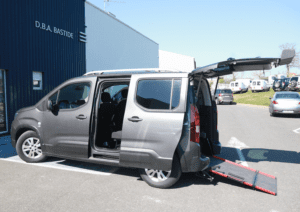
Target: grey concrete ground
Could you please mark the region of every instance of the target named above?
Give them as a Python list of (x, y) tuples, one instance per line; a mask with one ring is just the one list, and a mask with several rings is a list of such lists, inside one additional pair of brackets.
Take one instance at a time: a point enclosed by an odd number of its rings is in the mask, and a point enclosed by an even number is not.
[(278, 195), (274, 196), (263, 192), (258, 191), (221, 177), (216, 177), (213, 184), (206, 180), (197, 178), (194, 174), (184, 174), (174, 188), (164, 190), (152, 188), (140, 179), (137, 170), (94, 165), (76, 162), (53, 159), (45, 163), (35, 165), (25, 164), (17, 157), (8, 140), (0, 140), (0, 184), (0, 211), (113, 211), (223, 211), (237, 212), (244, 211), (248, 212), (257, 211), (279, 212), (288, 211), (300, 211), (300, 181), (299, 177), (300, 149), (300, 119), (293, 117), (269, 117), (268, 109), (241, 105), (218, 105), (220, 140), (223, 146), (221, 157), (238, 162), (253, 168), (276, 176), (278, 184)]

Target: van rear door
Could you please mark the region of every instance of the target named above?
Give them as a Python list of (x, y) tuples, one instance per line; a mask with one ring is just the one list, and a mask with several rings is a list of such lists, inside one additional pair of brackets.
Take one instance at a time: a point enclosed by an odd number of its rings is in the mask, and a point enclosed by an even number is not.
[(225, 61), (198, 68), (194, 70), (189, 74), (195, 77), (203, 75), (203, 76), (207, 78), (211, 78), (226, 75), (231, 74), (234, 72), (248, 71), (259, 70), (269, 70), (273, 68), (281, 65), (285, 65), (291, 63), (295, 55), (295, 50), (288, 49), (282, 51), (281, 58), (259, 58), (237, 59), (239, 60), (232, 59)]

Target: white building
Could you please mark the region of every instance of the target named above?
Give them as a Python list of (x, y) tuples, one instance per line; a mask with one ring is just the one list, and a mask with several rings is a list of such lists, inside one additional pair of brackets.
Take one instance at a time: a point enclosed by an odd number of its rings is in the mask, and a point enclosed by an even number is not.
[(159, 50), (159, 68), (166, 69), (172, 69), (186, 72), (190, 72), (196, 68), (196, 64), (195, 59), (194, 57), (178, 54), (161, 50)]
[(158, 53), (159, 45), (155, 42), (132, 28), (111, 15), (92, 4), (86, 1), (85, 6), (86, 41), (87, 39), (86, 48), (86, 64), (87, 72), (95, 70), (127, 69), (138, 68), (159, 68)]

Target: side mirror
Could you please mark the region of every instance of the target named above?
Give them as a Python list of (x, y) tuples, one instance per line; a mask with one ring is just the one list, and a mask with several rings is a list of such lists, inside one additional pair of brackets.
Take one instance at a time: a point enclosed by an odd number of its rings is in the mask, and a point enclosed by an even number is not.
[(48, 110), (53, 111), (53, 102), (50, 100), (48, 100), (47, 105), (47, 109), (50, 109)]

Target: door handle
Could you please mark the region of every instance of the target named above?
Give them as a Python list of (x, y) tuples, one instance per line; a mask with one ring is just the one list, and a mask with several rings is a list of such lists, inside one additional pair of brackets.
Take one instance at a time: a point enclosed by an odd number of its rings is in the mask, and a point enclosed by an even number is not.
[(129, 121), (136, 122), (142, 121), (144, 119), (140, 119), (138, 116), (134, 116), (130, 118), (128, 118)]
[(82, 114), (81, 114), (77, 116), (76, 117), (76, 118), (82, 120), (87, 118), (88, 117)]

